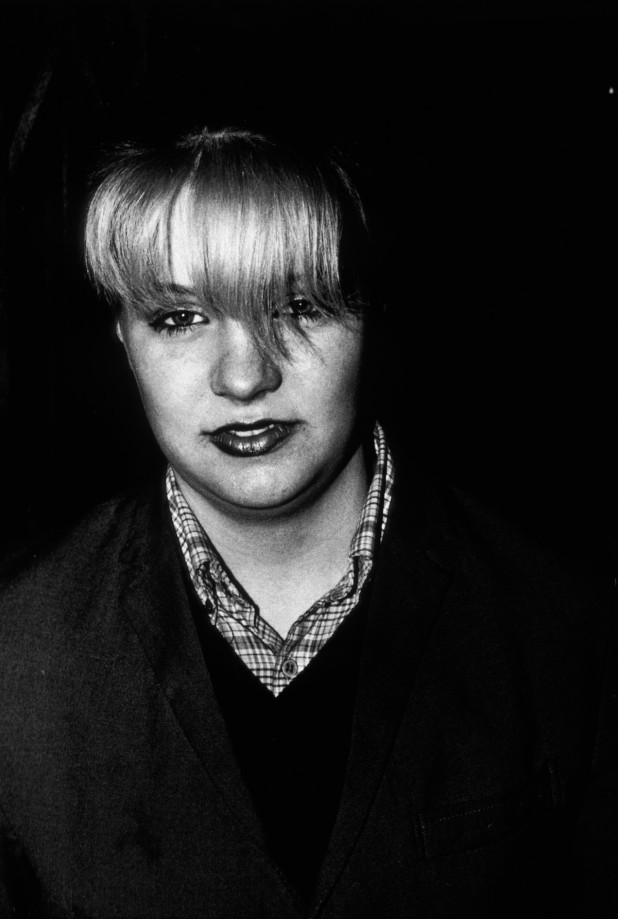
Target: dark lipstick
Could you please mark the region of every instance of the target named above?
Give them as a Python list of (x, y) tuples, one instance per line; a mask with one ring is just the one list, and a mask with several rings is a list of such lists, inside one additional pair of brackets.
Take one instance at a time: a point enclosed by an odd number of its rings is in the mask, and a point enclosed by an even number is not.
[(222, 426), (209, 434), (210, 440), (221, 450), (226, 454), (238, 457), (251, 457), (263, 455), (273, 450), (289, 437), (297, 422), (286, 422), (269, 419), (259, 419), (254, 422), (246, 423), (240, 422)]

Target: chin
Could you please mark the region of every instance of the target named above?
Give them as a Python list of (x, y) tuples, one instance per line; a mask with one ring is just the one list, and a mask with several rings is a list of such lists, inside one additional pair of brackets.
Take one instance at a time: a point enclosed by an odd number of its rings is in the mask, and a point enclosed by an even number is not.
[(225, 496), (223, 502), (226, 508), (241, 516), (271, 518), (285, 515), (298, 509), (305, 503), (306, 499), (304, 493), (299, 494), (295, 491), (285, 492), (279, 494), (271, 490), (269, 493), (231, 494)]
[(197, 481), (193, 486), (202, 497), (226, 513), (241, 517), (266, 519), (284, 516), (296, 512), (313, 499), (319, 489), (315, 479), (310, 479), (306, 482), (272, 483), (262, 483), (253, 487), (218, 488), (211, 483), (209, 487), (202, 486)]

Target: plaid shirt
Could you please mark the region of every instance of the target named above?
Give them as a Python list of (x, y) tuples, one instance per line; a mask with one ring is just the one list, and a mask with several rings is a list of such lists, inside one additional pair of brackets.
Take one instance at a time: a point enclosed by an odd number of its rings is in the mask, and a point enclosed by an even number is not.
[(376, 466), (356, 531), (351, 543), (347, 570), (339, 582), (298, 618), (284, 638), (262, 618), (256, 605), (242, 592), (220, 557), (181, 493), (172, 467), (168, 467), (166, 480), (167, 496), (175, 529), (190, 576), (198, 596), (207, 609), (211, 621), (248, 667), (274, 695), (278, 695), (311, 661), (358, 602), (361, 590), (372, 568), (374, 554), (383, 534), (389, 508), (394, 475), (392, 458), (381, 426), (376, 424), (374, 435)]

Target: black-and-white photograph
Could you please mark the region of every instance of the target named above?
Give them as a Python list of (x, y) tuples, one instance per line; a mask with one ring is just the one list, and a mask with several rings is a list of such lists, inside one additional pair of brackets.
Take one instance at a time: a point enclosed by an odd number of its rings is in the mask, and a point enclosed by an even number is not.
[(3, 77), (0, 287), (0, 917), (11, 919), (614, 919), (618, 914), (618, 755), (616, 325), (618, 110), (618, 16), (613, 3), (353, 0), (5, 0), (0, 16)]

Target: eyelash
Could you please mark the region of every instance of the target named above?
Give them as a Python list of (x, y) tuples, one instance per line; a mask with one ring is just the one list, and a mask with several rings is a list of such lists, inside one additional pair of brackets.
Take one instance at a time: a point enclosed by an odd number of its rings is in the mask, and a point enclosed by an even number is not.
[[(199, 326), (209, 324), (209, 318), (195, 311), (191, 310), (177, 310), (169, 312), (158, 312), (149, 323), (152, 329), (159, 334), (165, 334), (170, 337), (195, 331)], [(290, 300), (285, 310), (275, 310), (272, 317), (276, 319), (282, 318), (297, 322), (315, 322), (320, 319), (322, 314), (307, 298), (297, 297)], [(200, 320), (196, 322), (190, 322), (185, 325), (172, 325), (166, 322), (179, 317), (196, 317)], [(295, 306), (309, 307), (306, 313), (299, 313), (295, 311)]]
[[(209, 324), (209, 319), (201, 314), (192, 310), (177, 310), (171, 312), (161, 313), (157, 314), (149, 324), (154, 331), (160, 334), (163, 333), (169, 336), (173, 336), (195, 331), (199, 326)], [(169, 325), (167, 321), (181, 316), (188, 317), (198, 317), (200, 321), (196, 322), (191, 322), (186, 325)]]
[[(273, 318), (287, 318), (297, 322), (314, 322), (321, 318), (322, 314), (306, 297), (297, 297), (291, 298), (287, 305), (287, 308), (281, 311), (276, 309), (273, 314)], [(295, 312), (294, 306), (307, 306), (310, 308), (304, 313)]]

